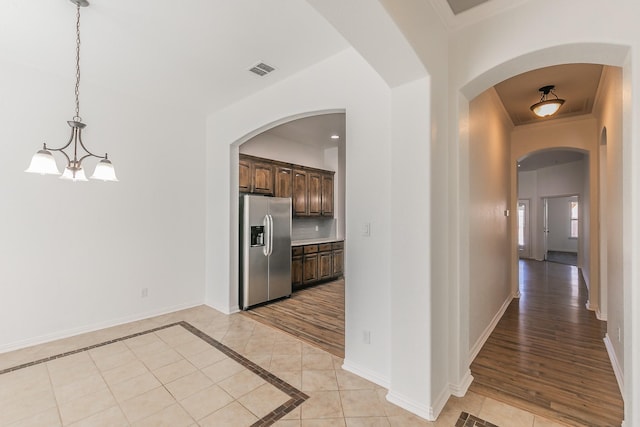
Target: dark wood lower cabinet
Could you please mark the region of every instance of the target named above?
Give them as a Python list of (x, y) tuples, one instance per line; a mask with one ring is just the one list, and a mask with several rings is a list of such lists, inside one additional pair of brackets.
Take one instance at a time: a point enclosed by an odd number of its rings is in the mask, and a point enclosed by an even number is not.
[(331, 251), (327, 252), (321, 252), (319, 255), (319, 272), (318, 276), (319, 280), (322, 280), (330, 278), (333, 276), (333, 255)]
[(314, 254), (310, 254), (304, 255), (303, 260), (303, 284), (307, 284), (318, 281), (318, 254), (316, 253)]
[(295, 290), (321, 282), (337, 278), (343, 275), (344, 255), (344, 241), (328, 243), (297, 246), (292, 247), (292, 267), (291, 276), (293, 289)]
[(337, 249), (333, 251), (332, 262), (333, 260), (333, 276), (338, 277), (342, 275), (344, 271), (344, 249)]
[(291, 276), (292, 286), (300, 286), (303, 282), (303, 256), (292, 257), (291, 272)]

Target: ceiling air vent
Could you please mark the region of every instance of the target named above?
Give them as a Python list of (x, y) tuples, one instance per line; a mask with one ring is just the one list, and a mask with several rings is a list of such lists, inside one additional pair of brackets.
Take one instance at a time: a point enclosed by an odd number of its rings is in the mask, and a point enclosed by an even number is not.
[(254, 73), (259, 76), (264, 76), (275, 70), (275, 68), (269, 65), (262, 62), (260, 62), (248, 70), (253, 73)]

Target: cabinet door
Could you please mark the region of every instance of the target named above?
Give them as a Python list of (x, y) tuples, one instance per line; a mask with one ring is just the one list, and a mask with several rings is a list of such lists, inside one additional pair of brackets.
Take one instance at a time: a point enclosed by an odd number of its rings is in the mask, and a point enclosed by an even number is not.
[(292, 286), (301, 285), (303, 282), (303, 256), (293, 256), (292, 259), (291, 272), (291, 276)]
[(298, 170), (294, 170), (293, 173), (293, 216), (307, 216), (308, 214), (307, 192), (308, 188), (308, 176), (306, 171)]
[(322, 206), (321, 215), (326, 216), (333, 217), (334, 195), (334, 184), (333, 175), (329, 174), (322, 174), (321, 193), (321, 202)]
[(242, 193), (247, 193), (251, 192), (251, 161), (244, 159), (239, 159), (239, 191)]
[(303, 256), (303, 281), (305, 284), (314, 282), (318, 280), (318, 255), (317, 253), (311, 254)]
[(308, 212), (309, 216), (319, 216), (321, 213), (321, 178), (320, 174), (314, 172), (310, 172), (308, 180)]
[(281, 166), (276, 166), (275, 171), (275, 197), (292, 198), (293, 193), (292, 186), (293, 182), (292, 177), (292, 170), (293, 169)]
[(268, 163), (253, 162), (252, 172), (253, 193), (272, 195), (274, 194), (274, 184), (273, 165)]
[(344, 272), (344, 249), (335, 249), (333, 252), (333, 276), (336, 277), (341, 276)]
[(321, 280), (330, 278), (333, 274), (333, 256), (332, 252), (320, 252), (319, 255), (319, 279)]

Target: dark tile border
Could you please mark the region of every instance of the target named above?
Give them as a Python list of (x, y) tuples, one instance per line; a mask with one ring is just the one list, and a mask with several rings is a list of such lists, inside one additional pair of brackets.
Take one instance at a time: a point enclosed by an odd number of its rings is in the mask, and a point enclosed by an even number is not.
[(462, 412), (458, 420), (455, 425), (455, 427), (499, 427), (496, 425), (481, 419), (466, 412)]
[(59, 354), (37, 360), (1, 370), (0, 375), (5, 374), (79, 353), (140, 336), (176, 326), (180, 326), (207, 343), (263, 379), (268, 383), (277, 388), (289, 396), (291, 399), (272, 411), (254, 423), (249, 427), (263, 427), (270, 426), (303, 403), (309, 396), (284, 381), (248, 359), (188, 323), (184, 321), (180, 321), (141, 332)]

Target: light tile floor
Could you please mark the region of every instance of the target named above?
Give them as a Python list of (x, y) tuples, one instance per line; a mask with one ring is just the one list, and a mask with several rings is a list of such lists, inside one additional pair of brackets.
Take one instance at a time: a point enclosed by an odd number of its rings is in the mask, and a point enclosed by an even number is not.
[(385, 397), (388, 391), (342, 369), (343, 360), (286, 334), (240, 315), (225, 315), (205, 306), (194, 308), (81, 335), (0, 355), (0, 426), (16, 427), (33, 426), (172, 426), (230, 426), (271, 425), (274, 409), (282, 417), (272, 425), (281, 427), (440, 426), (454, 427), (463, 411), (502, 427), (553, 427), (561, 425), (491, 399), (470, 392), (463, 398), (451, 397), (436, 422), (428, 422), (388, 402)]

